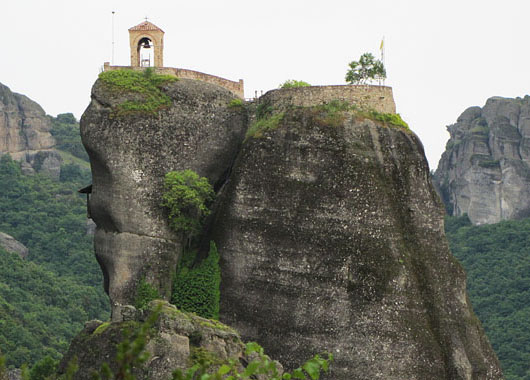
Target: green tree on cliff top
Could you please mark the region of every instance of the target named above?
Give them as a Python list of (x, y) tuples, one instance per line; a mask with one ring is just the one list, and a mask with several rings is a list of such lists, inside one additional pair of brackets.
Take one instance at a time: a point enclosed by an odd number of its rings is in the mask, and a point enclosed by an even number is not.
[(381, 60), (376, 60), (374, 56), (370, 53), (365, 53), (360, 57), (359, 61), (353, 61), (349, 63), (349, 70), (347, 71), (345, 79), (347, 83), (352, 84), (363, 84), (370, 80), (377, 79), (386, 79), (386, 70)]

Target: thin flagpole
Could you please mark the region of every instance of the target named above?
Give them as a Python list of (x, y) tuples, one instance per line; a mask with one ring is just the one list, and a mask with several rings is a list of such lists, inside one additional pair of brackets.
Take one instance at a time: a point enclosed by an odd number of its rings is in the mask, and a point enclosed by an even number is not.
[(112, 14), (112, 50), (111, 61), (111, 65), (114, 65), (114, 54), (115, 42), (114, 33), (115, 27), (114, 29), (115, 23), (115, 19), (114, 21), (115, 16), (115, 12), (113, 9)]

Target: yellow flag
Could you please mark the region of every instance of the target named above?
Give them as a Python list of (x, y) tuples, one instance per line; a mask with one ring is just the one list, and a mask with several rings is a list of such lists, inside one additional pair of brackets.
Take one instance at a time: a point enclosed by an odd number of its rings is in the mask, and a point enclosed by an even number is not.
[(380, 45), (380, 50), (383, 50), (384, 44), (384, 38), (383, 38)]

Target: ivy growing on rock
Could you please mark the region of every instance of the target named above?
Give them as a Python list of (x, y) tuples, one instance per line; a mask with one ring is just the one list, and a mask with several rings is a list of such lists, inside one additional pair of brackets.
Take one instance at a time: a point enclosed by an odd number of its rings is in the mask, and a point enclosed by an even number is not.
[(219, 255), (215, 243), (211, 241), (208, 257), (197, 263), (196, 260), (196, 253), (191, 250), (185, 252), (177, 270), (172, 297), (172, 303), (182, 310), (189, 312), (193, 312), (202, 317), (212, 319), (218, 319), (219, 315), (220, 287), (221, 276), (219, 264)]
[(160, 294), (156, 288), (145, 280), (143, 277), (139, 282), (136, 289), (135, 306), (138, 309), (144, 309), (148, 305), (150, 301), (161, 298)]

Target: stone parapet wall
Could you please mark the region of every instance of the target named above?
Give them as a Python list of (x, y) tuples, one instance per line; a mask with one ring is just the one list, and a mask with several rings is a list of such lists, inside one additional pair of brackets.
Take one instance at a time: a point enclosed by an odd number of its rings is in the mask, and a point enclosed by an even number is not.
[[(237, 96), (243, 99), (244, 97), (244, 83), (242, 79), (237, 82), (213, 75), (191, 70), (178, 68), (166, 67), (154, 67), (155, 72), (158, 74), (173, 75), (180, 78), (192, 79), (214, 84), (225, 88), (233, 93)], [(124, 69), (143, 70), (143, 67), (121, 66), (112, 66), (107, 62), (104, 63), (104, 71)]]
[(328, 103), (334, 100), (344, 101), (366, 109), (372, 109), (379, 112), (386, 113), (396, 113), (396, 107), (394, 102), (392, 88), (387, 86), (367, 85), (331, 85), (327, 86), (314, 86), (272, 90), (268, 92), (260, 98), (260, 102), (262, 101), (274, 103), (276, 107), (300, 106), (305, 107)]
[(199, 80), (218, 85), (225, 88), (229, 90), (239, 97), (244, 99), (244, 84), (242, 78), (237, 82), (225, 79), (224, 78), (196, 71), (184, 69), (175, 68), (174, 70), (178, 78), (183, 78)]

